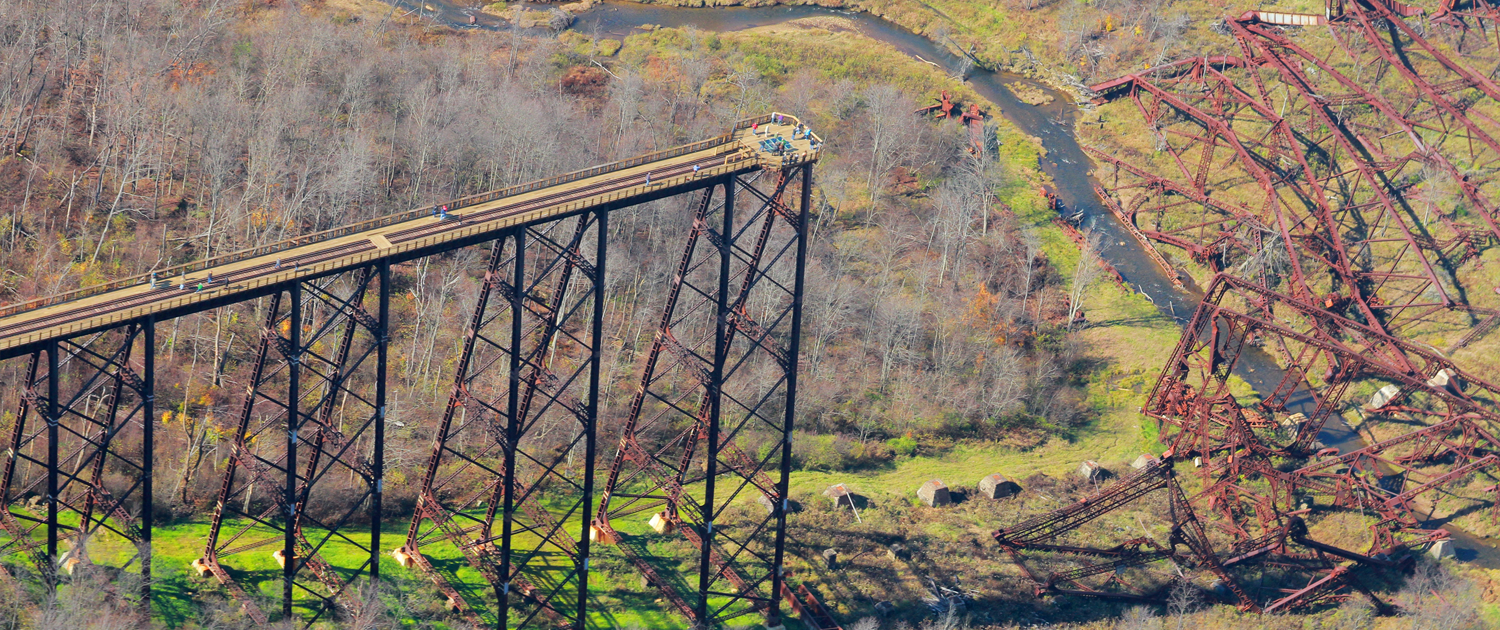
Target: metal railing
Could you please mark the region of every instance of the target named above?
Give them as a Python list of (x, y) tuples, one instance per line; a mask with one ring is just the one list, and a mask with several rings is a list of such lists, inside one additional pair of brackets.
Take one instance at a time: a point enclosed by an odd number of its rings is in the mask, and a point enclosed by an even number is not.
[[(270, 244), (166, 268), (72, 291), (0, 307), (0, 318), (20, 313), (150, 282), (153, 277), (166, 279), (329, 240), (430, 216), (433, 209), (424, 207), (384, 216), (332, 229), (304, 235)], [(777, 116), (800, 122), (795, 116), (774, 113), (737, 121), (728, 132), (712, 138), (556, 176), (457, 199), (446, 204), (451, 211), (490, 202), (503, 198), (593, 177), (732, 143), (736, 132), (772, 121)]]
[(155, 312), (188, 306), (201, 301), (220, 298), (225, 290), (239, 292), (256, 289), (303, 277), (313, 276), (339, 268), (366, 263), (398, 253), (411, 251), (458, 239), (468, 238), (483, 233), (490, 233), (550, 216), (554, 216), (629, 198), (650, 190), (678, 186), (696, 179), (717, 177), (762, 162), (744, 153), (728, 153), (724, 163), (707, 168), (698, 174), (686, 174), (665, 178), (649, 186), (640, 185), (603, 193), (518, 215), (505, 216), (404, 242), (385, 248), (354, 252), (331, 259), (314, 262), (296, 268), (284, 267), (279, 273), (261, 276), (200, 292), (192, 292), (139, 306), (0, 339), (0, 350), (76, 333), (102, 324), (121, 323)]

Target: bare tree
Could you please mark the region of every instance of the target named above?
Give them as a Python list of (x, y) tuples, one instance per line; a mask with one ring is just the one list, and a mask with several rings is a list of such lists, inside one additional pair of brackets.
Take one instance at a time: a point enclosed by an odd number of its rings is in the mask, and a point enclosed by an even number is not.
[(862, 94), (865, 104), (863, 131), (864, 158), (867, 164), (866, 184), (870, 200), (870, 222), (878, 212), (881, 193), (891, 170), (907, 161), (913, 153), (919, 149), (919, 129), (912, 114), (915, 108), (914, 103), (910, 96), (891, 85), (879, 84), (866, 89)]
[(1439, 563), (1423, 559), (1418, 562), (1413, 572), (1395, 598), (1404, 616), (1408, 619), (1413, 630), (1475, 630), (1486, 626), (1481, 614), (1482, 602), (1482, 593), (1478, 585), (1455, 575)]
[(1116, 626), (1116, 630), (1159, 630), (1161, 626), (1161, 621), (1151, 609), (1144, 606), (1137, 606), (1131, 608), (1124, 613)]
[(1079, 258), (1075, 266), (1069, 292), (1069, 303), (1067, 317), (1067, 326), (1070, 331), (1078, 319), (1087, 290), (1103, 273), (1103, 268), (1099, 253), (1099, 246), (1102, 240), (1102, 234), (1086, 229), (1084, 243), (1079, 252)]
[(1183, 579), (1179, 579), (1172, 586), (1168, 596), (1167, 609), (1174, 619), (1176, 630), (1183, 630), (1187, 622), (1188, 615), (1197, 609), (1200, 603), (1199, 593), (1191, 583)]

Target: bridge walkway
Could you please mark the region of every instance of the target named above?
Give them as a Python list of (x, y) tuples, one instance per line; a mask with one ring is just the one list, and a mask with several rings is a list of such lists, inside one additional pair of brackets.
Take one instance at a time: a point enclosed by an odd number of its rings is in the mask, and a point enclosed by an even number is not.
[(400, 262), (488, 240), (503, 230), (543, 222), (604, 206), (625, 207), (722, 183), (725, 178), (767, 168), (782, 168), (816, 160), (822, 140), (812, 133), (795, 133), (798, 120), (791, 115), (771, 114), (738, 122), (728, 133), (711, 139), (551, 178), (393, 215), (64, 294), (0, 308), (0, 360), (27, 353), (50, 341), (110, 328), (151, 315), (166, 320), (271, 293), (288, 284), (380, 261)]

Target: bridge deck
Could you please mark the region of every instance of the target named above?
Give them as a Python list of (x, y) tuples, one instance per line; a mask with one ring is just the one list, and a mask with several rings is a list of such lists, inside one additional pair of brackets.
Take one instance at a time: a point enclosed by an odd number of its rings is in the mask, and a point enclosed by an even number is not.
[[(0, 309), (0, 358), (17, 355), (42, 343), (115, 326), (153, 314), (175, 317), (258, 296), (280, 285), (386, 259), (406, 259), (447, 246), (458, 247), (517, 226), (536, 223), (608, 204), (619, 208), (712, 185), (722, 177), (768, 168), (780, 168), (815, 160), (818, 153), (807, 136), (792, 140), (796, 118), (783, 115), (781, 124), (770, 122), (775, 114), (739, 122), (731, 132), (715, 138), (542, 181), (456, 200), (448, 204), (447, 219), (426, 208), (160, 271), (154, 287), (149, 274)], [(788, 143), (780, 153), (766, 150), (766, 140), (776, 136)]]

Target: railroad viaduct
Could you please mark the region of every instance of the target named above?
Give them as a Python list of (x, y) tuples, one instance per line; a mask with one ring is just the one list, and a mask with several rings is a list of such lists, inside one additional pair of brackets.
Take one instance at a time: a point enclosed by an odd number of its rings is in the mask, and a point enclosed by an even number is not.
[[(812, 168), (822, 142), (790, 115), (772, 114), (738, 122), (726, 134), (676, 148), (0, 309), (0, 360), (24, 362), (23, 377), (0, 390), (15, 419), (5, 443), (1, 551), (29, 556), (35, 574), (51, 586), (66, 573), (108, 566), (142, 575), (143, 601), (150, 599), (157, 399), (157, 326), (169, 320), (252, 300), (266, 306), (248, 388), (244, 392), (206, 543), (192, 569), (218, 580), (258, 622), (295, 617), (307, 625), (358, 609), (355, 579), (379, 580), (382, 556), (431, 577), (455, 611), (495, 627), (583, 627), (591, 624), (589, 568), (593, 545), (614, 544), (675, 610), (704, 628), (754, 613), (779, 625), (784, 600), (805, 619), (828, 617), (815, 600), (785, 583), (786, 508)], [(382, 536), (393, 265), (480, 244), (490, 247), (486, 271), (427, 463), (416, 479), (418, 504), (404, 540)], [(611, 212), (678, 195), (696, 195), (676, 271), (640, 371), (619, 442), (599, 443), (601, 344)], [(625, 516), (686, 537), (697, 556), (693, 571), (672, 571), (619, 529)], [(345, 514), (313, 519), (306, 508), (330, 476), (357, 480), (362, 495)], [(263, 590), (243, 584), (246, 554), (271, 554), (280, 567), (280, 594), (268, 606)], [(745, 451), (738, 442), (750, 434), (775, 436), (766, 454)], [(478, 588), (453, 573), (464, 562), (485, 579)], [(125, 471), (131, 486), (106, 488), (107, 471)], [(124, 554), (99, 551), (95, 540), (126, 541)]]

